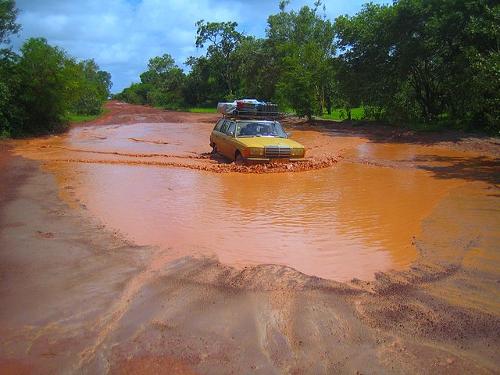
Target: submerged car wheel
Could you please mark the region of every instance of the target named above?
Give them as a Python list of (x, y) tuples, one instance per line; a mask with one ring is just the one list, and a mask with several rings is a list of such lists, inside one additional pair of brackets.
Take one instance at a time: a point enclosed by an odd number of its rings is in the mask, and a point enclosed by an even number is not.
[(237, 151), (235, 155), (235, 163), (239, 165), (241, 165), (245, 164), (245, 159), (244, 159), (239, 151)]

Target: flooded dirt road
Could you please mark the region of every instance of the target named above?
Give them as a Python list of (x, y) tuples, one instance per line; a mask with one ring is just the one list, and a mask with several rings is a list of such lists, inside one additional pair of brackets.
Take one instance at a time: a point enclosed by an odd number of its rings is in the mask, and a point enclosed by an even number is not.
[[(216, 116), (210, 116), (203, 122), (117, 124), (101, 126), (89, 125), (72, 129), (68, 135), (33, 141), (17, 148), (19, 154), (47, 162), (46, 166), (61, 182), (61, 190), (70, 203), (76, 201), (88, 209), (89, 213), (136, 244), (160, 246), (173, 260), (182, 256), (214, 256), (223, 263), (238, 267), (261, 264), (287, 265), (307, 274), (342, 281), (358, 278), (372, 280), (376, 272), (407, 267), (417, 256), (412, 239), (419, 233), (421, 222), (448, 192), (462, 183), (459, 179), (435, 179), (430, 172), (404, 166), (431, 151), (446, 157), (463, 156), (457, 152), (406, 145), (384, 145), (368, 144), (359, 137), (340, 137), (334, 132), (296, 129), (292, 136), (307, 146), (309, 159), (315, 165), (324, 160), (336, 160), (331, 164), (319, 169), (287, 172), (275, 173), (274, 167), (264, 171), (261, 166), (250, 167), (242, 173), (235, 164), (208, 157), (209, 148), (207, 144)], [(364, 163), (365, 159), (381, 163), (401, 163), (403, 167), (390, 168), (384, 165), (371, 165)]]
[[(111, 102), (109, 114), (95, 122), (74, 127), (65, 135), (13, 142), (0, 160), (5, 175), (5, 198), (0, 239), (2, 261), (0, 298), (7, 303), (0, 311), (0, 334), (4, 337), (0, 354), (0, 370), (49, 373), (64, 367), (66, 372), (102, 373), (226, 373), (263, 373), (442, 372), (495, 372), (500, 333), (499, 257), (498, 145), (495, 140), (431, 140), (385, 129), (375, 130), (328, 124), (315, 125), (287, 122), (293, 138), (307, 146), (308, 160), (303, 164), (241, 167), (210, 155), (207, 140), (217, 116), (168, 112)], [(24, 296), (16, 295), (17, 285), (23, 285)], [(41, 251), (33, 258), (33, 248)]]

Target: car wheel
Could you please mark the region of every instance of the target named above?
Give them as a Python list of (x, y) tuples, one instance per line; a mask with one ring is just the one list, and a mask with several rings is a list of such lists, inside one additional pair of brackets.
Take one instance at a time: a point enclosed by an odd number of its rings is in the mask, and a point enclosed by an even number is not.
[(218, 153), (217, 146), (214, 144), (212, 147), (212, 154), (214, 155)]
[(243, 165), (245, 163), (245, 159), (244, 159), (239, 151), (237, 151), (235, 155), (235, 163), (239, 165)]

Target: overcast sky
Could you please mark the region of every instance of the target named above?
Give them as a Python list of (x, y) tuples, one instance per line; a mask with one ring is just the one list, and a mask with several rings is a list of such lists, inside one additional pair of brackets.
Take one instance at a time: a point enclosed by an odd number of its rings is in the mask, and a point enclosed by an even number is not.
[[(80, 59), (94, 58), (101, 68), (111, 73), (113, 82), (112, 92), (120, 91), (132, 82), (136, 82), (140, 73), (145, 70), (149, 58), (167, 53), (171, 54), (179, 65), (184, 68), (183, 64), (188, 56), (199, 56), (203, 51), (197, 51), (194, 45), (196, 28), (194, 23), (201, 19), (208, 21), (226, 21), (233, 20), (239, 23), (239, 30), (251, 35), (264, 36), (267, 16), (278, 12), (278, 0), (91, 0), (17, 0), (17, 6), (20, 10), (19, 21), (23, 26), (19, 37), (11, 38), (16, 49), (29, 37), (45, 37), (49, 43), (63, 48), (71, 55)], [(325, 0), (327, 16), (332, 20), (340, 14), (353, 14), (360, 10), (365, 0)], [(304, 5), (311, 5), (315, 0), (291, 0), (290, 8), (297, 9)], [(388, 1), (377, 0), (378, 4)]]

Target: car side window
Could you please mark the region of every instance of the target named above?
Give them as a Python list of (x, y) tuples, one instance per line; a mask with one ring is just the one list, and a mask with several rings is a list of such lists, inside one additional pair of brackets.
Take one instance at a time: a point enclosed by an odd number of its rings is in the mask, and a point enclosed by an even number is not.
[(216, 125), (214, 129), (214, 131), (216, 131), (220, 132), (221, 130), (221, 128), (224, 123), (225, 119), (220, 119)]
[(222, 133), (226, 133), (227, 129), (229, 125), (229, 121), (225, 120), (222, 126), (221, 127), (220, 132)]
[(230, 124), (227, 130), (226, 134), (230, 136), (234, 136), (235, 134), (235, 129), (236, 127), (234, 122), (230, 122)]

